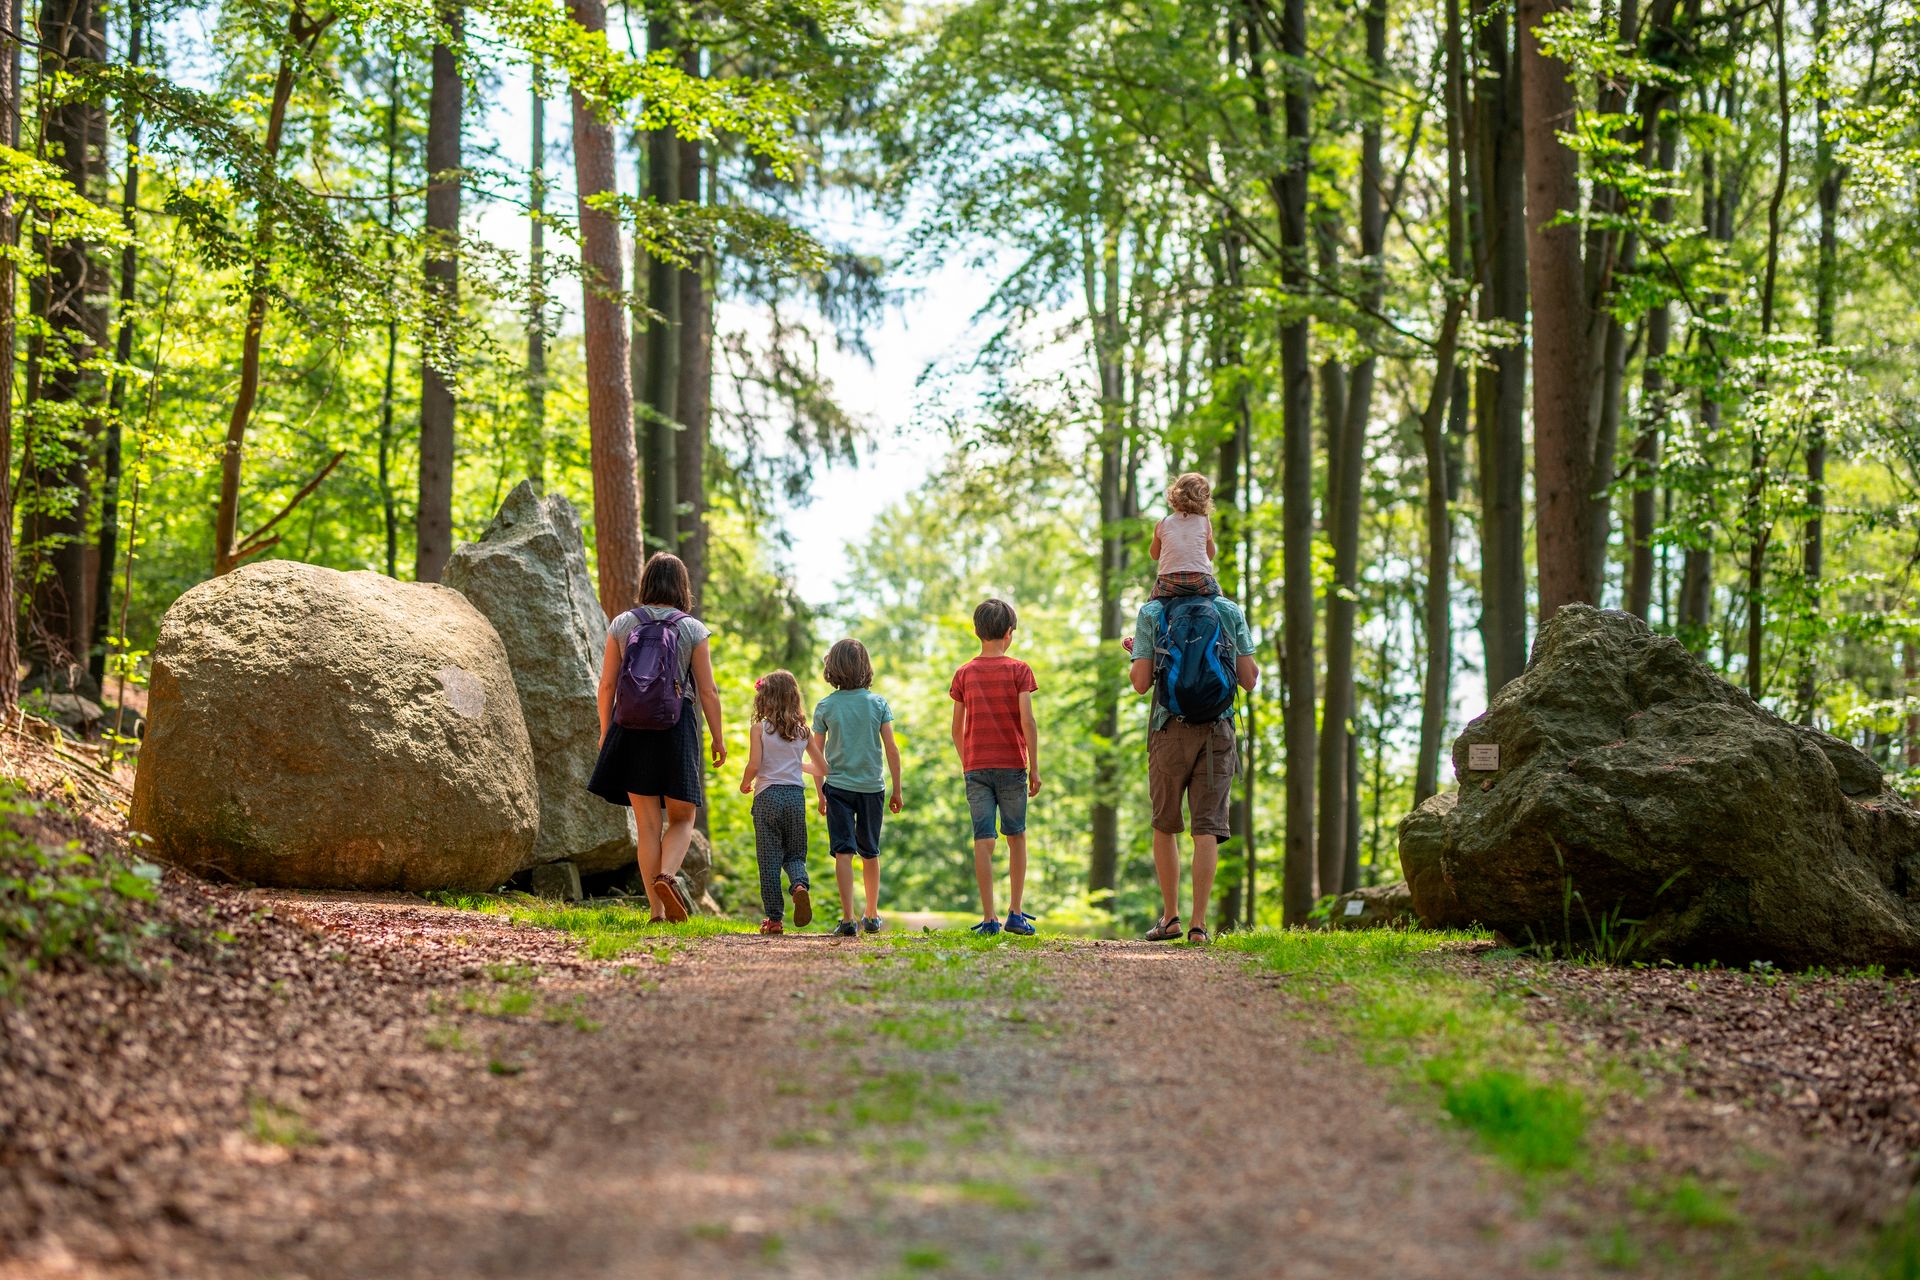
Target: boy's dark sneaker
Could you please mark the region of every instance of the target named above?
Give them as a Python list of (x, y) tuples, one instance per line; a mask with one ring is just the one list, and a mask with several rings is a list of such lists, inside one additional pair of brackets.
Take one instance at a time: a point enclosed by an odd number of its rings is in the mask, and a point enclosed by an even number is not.
[(1032, 937), (1036, 932), (1032, 923), (1037, 917), (1027, 913), (1014, 911), (1009, 913), (1004, 925), (1006, 932), (1019, 936)]
[(996, 919), (984, 919), (972, 927), (970, 932), (988, 937), (996, 936), (1002, 931), (1002, 923)]
[(835, 929), (833, 936), (840, 937), (852, 937), (857, 936), (857, 927), (853, 920), (842, 920)]
[(882, 927), (882, 919), (878, 915), (863, 918), (862, 926), (866, 932), (871, 934), (878, 933)]

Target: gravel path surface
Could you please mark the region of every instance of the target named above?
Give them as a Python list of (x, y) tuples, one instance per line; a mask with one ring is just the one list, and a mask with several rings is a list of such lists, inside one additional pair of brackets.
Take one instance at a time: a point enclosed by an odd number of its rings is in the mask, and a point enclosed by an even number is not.
[(0, 1276), (484, 1277), (1135, 1275), (1454, 1277), (1528, 1275), (1550, 1227), (1522, 1209), (1511, 1183), (1457, 1139), (1395, 1105), (1386, 1081), (1327, 1054), (1324, 1027), (1290, 1014), (1283, 995), (1233, 957), (1139, 944), (1068, 942), (1018, 948), (923, 940), (728, 937), (672, 943), (613, 964), (582, 961), (573, 938), (410, 901), (322, 900), (206, 891), (237, 935), (244, 972), (179, 973), (156, 988), (77, 975), (42, 996), (93, 1001), (121, 1033), (68, 1044), (28, 1005), (7, 1015), (6, 1085), (22, 1108), (0, 1139)]

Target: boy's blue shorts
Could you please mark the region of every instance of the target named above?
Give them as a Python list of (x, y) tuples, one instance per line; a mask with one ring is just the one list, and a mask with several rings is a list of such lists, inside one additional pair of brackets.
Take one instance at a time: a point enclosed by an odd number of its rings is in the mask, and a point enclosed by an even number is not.
[[(1013, 836), (1025, 834), (1028, 797), (1027, 771), (1023, 769), (998, 768), (967, 771), (965, 775), (966, 793), (973, 824), (974, 840), (991, 840), (998, 834)], [(999, 818), (999, 829), (996, 833), (996, 810)]]

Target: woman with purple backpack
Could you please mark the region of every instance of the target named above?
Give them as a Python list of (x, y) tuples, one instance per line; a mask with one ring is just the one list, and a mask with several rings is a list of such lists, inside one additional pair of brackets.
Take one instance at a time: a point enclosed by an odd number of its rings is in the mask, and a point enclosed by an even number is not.
[(716, 769), (725, 763), (722, 710), (712, 671), (708, 627), (690, 614), (693, 603), (688, 570), (677, 556), (661, 552), (650, 557), (642, 573), (639, 605), (611, 620), (598, 690), (601, 750), (587, 790), (607, 801), (634, 808), (638, 831), (638, 863), (653, 921), (685, 921), (692, 910), (676, 877), (688, 850), (698, 809), (705, 803), (701, 721), (692, 704), (697, 700), (711, 738), (711, 760)]

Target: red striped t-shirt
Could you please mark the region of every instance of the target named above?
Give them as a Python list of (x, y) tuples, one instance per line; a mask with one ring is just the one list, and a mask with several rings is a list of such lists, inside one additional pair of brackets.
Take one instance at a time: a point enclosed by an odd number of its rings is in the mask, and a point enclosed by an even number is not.
[(950, 688), (950, 697), (964, 706), (966, 717), (962, 740), (963, 770), (1028, 768), (1027, 745), (1019, 695), (1037, 690), (1037, 683), (1029, 665), (1006, 656), (982, 657), (970, 661), (957, 671)]

